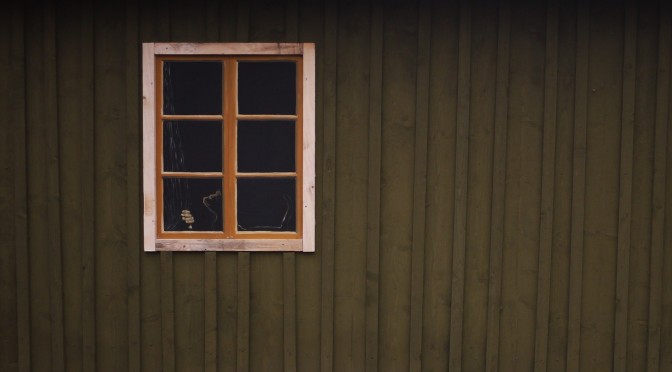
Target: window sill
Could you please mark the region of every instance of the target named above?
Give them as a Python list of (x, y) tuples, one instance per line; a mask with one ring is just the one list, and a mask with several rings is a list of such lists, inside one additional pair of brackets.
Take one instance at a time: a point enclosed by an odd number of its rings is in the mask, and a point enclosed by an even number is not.
[(303, 239), (188, 239), (155, 239), (155, 251), (272, 251), (295, 252), (310, 252), (314, 251), (314, 247), (303, 247)]

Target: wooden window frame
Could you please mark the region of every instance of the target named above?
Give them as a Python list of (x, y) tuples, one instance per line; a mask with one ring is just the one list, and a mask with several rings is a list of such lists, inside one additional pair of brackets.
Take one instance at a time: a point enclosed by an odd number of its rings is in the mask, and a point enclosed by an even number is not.
[[(144, 251), (280, 251), (313, 252), (315, 248), (315, 48), (313, 43), (143, 43), (143, 145)], [(223, 92), (236, 92), (237, 76), (233, 60), (292, 60), (297, 62), (297, 115), (238, 115), (236, 95), (224, 95), (222, 115), (166, 115), (162, 112), (160, 68), (163, 59), (207, 60), (211, 59), (224, 61)], [(221, 120), (225, 123), (223, 128), (224, 168), (223, 172), (184, 173), (190, 177), (201, 178), (220, 178), (224, 181), (223, 196), (226, 205), (233, 201), (233, 206), (224, 209), (224, 232), (164, 232), (161, 227), (163, 198), (161, 183), (164, 175), (178, 176), (182, 173), (163, 171), (161, 161), (162, 132), (159, 123), (167, 119)], [(236, 229), (235, 220), (236, 178), (287, 177), (295, 178), (297, 183), (296, 208), (296, 232), (241, 232)], [(238, 173), (236, 169), (236, 121), (249, 119), (258, 120), (295, 120), (296, 136), (296, 158), (297, 166), (295, 172), (277, 173)]]

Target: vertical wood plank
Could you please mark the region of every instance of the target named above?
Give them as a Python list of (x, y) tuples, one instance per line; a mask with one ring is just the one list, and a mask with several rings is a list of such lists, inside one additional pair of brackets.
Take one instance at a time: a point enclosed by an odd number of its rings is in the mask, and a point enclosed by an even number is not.
[(491, 372), (499, 370), (499, 344), (502, 292), (502, 256), (504, 241), (504, 223), (506, 186), (506, 168), (508, 113), (508, 93), (510, 37), (511, 19), (509, 2), (505, 1), (500, 4), (499, 15), (499, 25), (497, 47), (497, 59), (495, 113), (492, 190), (492, 204), (490, 234), (490, 249), (487, 321), (486, 358), (485, 364), (486, 371)]
[(418, 48), (417, 52), (415, 138), (413, 201), (412, 254), (411, 280), (410, 345), (409, 371), (422, 371), (422, 343), (424, 288), (425, 240), (426, 195), (427, 181), (427, 154), (428, 140), (430, 67), (431, 33), (431, 21), (430, 0), (423, 0), (418, 3)]
[(539, 245), (539, 272), (537, 284), (537, 314), (535, 336), (535, 370), (542, 372), (547, 371), (548, 330), (550, 297), (553, 235), (553, 224), (555, 173), (557, 104), (558, 44), (558, 5), (556, 1), (550, 0), (547, 5), (546, 20), (546, 36), (544, 112), (541, 204)]
[(658, 56), (658, 76), (656, 102), (653, 190), (652, 199), (652, 217), (651, 240), (650, 273), (649, 321), (647, 348), (647, 371), (660, 371), (661, 308), (662, 296), (663, 255), (665, 243), (665, 207), (667, 134), (668, 130), (670, 93), (669, 94), (670, 76), (669, 70), (670, 62), (671, 24), (669, 6), (661, 2)]
[(578, 5), (577, 22), (576, 74), (575, 81), (575, 121), (572, 193), (572, 209), (570, 267), (568, 336), (566, 357), (567, 361), (567, 370), (574, 371), (579, 369), (580, 349), (581, 318), (583, 255), (584, 213), (585, 191), (586, 145), (586, 132), (587, 114), (589, 30), (588, 25), (588, 7), (584, 2)]
[(17, 240), (14, 227), (16, 219), (14, 208), (15, 182), (14, 178), (16, 158), (24, 155), (14, 153), (14, 139), (11, 107), (13, 98), (9, 93), (14, 87), (11, 79), (12, 67), (12, 47), (11, 38), (16, 31), (12, 29), (13, 25), (11, 21), (12, 13), (10, 8), (7, 4), (3, 4), (0, 14), (0, 93), (0, 112), (7, 113), (0, 118), (0, 159), (4, 159), (0, 165), (0, 223), (0, 287), (0, 291), (3, 295), (3, 299), (0, 303), (0, 370), (16, 371), (18, 351), (16, 341), (18, 336), (17, 317), (16, 253), (15, 246)]
[(174, 281), (173, 272), (173, 261), (172, 252), (161, 252), (161, 298), (162, 340), (162, 370), (171, 372), (175, 370), (175, 341), (174, 318), (174, 294), (173, 285)]
[(457, 111), (457, 130), (456, 135), (454, 217), (453, 256), (451, 306), (450, 337), (449, 365), (451, 371), (462, 371), (462, 348), (464, 305), (465, 245), (466, 241), (467, 199), (469, 120), (470, 88), (471, 40), (471, 6), (469, 2), (463, 1), (460, 8), (459, 53)]
[[(237, 332), (237, 372), (244, 372), (249, 370), (250, 357), (249, 353), (250, 347), (250, 252), (240, 252), (238, 255), (238, 309)], [(249, 37), (249, 16), (250, 10), (248, 0), (241, 0), (238, 2), (237, 17), (237, 40), (241, 42), (247, 41)]]
[[(295, 253), (286, 251), (283, 255), (283, 318), (284, 368), (285, 372), (294, 372), (297, 370), (296, 335), (296, 263)], [(287, 42), (298, 42), (298, 0), (288, 0), (285, 5), (285, 38)]]
[(372, 0), (371, 19), (369, 82), (369, 101), (368, 164), (367, 219), (366, 281), (366, 306), (365, 355), (367, 371), (378, 371), (379, 302), (380, 252), (380, 215), (381, 157), (382, 93), (382, 63), (383, 23), (382, 0)]
[(80, 114), (82, 125), (80, 140), (81, 166), (81, 210), (82, 282), (82, 334), (83, 360), (82, 365), (84, 371), (94, 371), (96, 364), (96, 323), (95, 242), (95, 204), (94, 165), (96, 161), (94, 147), (95, 134), (94, 121), (95, 104), (94, 75), (94, 16), (92, 3), (83, 0), (80, 5), (82, 10), (81, 29), (81, 60), (82, 76), (79, 91), (81, 99)]
[(57, 97), (58, 84), (56, 66), (56, 43), (55, 10), (53, 2), (43, 8), (44, 56), (45, 63), (43, 80), (44, 84), (44, 118), (47, 123), (46, 134), (47, 139), (46, 148), (46, 163), (48, 167), (47, 176), (47, 184), (48, 192), (47, 209), (48, 227), (47, 234), (48, 238), (49, 286), (51, 333), (51, 366), (53, 371), (61, 371), (65, 370), (64, 351), (63, 312), (63, 300), (61, 236), (60, 203), (59, 150), (59, 129)]
[(141, 146), (140, 141), (141, 135), (139, 131), (142, 126), (139, 117), (139, 72), (138, 65), (140, 60), (139, 55), (139, 25), (137, 3), (132, 0), (126, 0), (126, 114), (127, 132), (126, 149), (127, 205), (127, 273), (127, 297), (128, 305), (127, 309), (128, 345), (128, 371), (140, 371), (141, 363), (140, 328), (141, 321), (140, 314), (140, 255), (143, 251), (140, 231), (142, 210), (140, 206), (140, 162)]
[(10, 84), (11, 88), (10, 93), (11, 104), (9, 112), (10, 121), (14, 123), (13, 138), (14, 164), (14, 190), (13, 194), (14, 206), (14, 230), (16, 257), (16, 281), (17, 301), (16, 305), (17, 319), (17, 370), (23, 372), (31, 371), (30, 306), (29, 258), (28, 253), (27, 188), (26, 115), (25, 110), (26, 106), (25, 57), (25, 16), (23, 4), (12, 3), (11, 10), (11, 39)]
[(323, 226), (322, 235), (322, 292), (321, 309), (322, 313), (321, 326), (321, 355), (320, 370), (324, 372), (331, 372), (333, 368), (334, 336), (334, 270), (335, 210), (335, 168), (336, 146), (335, 142), (336, 134), (336, 73), (338, 17), (337, 13), (338, 5), (336, 1), (326, 1), (325, 8), (323, 62), (323, 129), (323, 159), (322, 222)]
[(613, 368), (615, 372), (626, 372), (627, 363), (627, 346), (630, 263), (632, 201), (632, 182), (633, 162), (635, 106), (637, 38), (637, 4), (630, 2), (625, 5), (625, 40), (624, 47), (621, 128), (620, 182), (617, 265), (616, 272), (616, 295), (614, 347), (614, 353)]

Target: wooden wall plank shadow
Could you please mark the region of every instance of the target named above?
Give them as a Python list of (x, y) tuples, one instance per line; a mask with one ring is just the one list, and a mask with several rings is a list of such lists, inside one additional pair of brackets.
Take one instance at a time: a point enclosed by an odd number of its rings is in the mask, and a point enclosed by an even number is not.
[(381, 182), (382, 110), (382, 69), (383, 23), (383, 5), (381, 0), (371, 0), (369, 56), (369, 79), (368, 150), (367, 229), (366, 266), (366, 287), (365, 302), (366, 306), (365, 355), (365, 369), (373, 371), (378, 370), (379, 321), (380, 277), (380, 236)]
[(27, 9), (26, 20), (26, 74), (27, 166), (28, 226), (28, 240), (30, 287), (30, 314), (31, 368), (40, 370), (51, 368), (52, 358), (51, 351), (50, 292), (49, 274), (51, 270), (49, 266), (48, 192), (47, 171), (47, 125), (53, 124), (53, 118), (46, 118), (45, 105), (46, 101), (45, 90), (45, 80), (48, 61), (44, 59), (45, 31), (44, 10), (40, 9)]
[(558, 76), (556, 140), (554, 197), (552, 249), (551, 256), (551, 283), (550, 296), (547, 370), (566, 370), (569, 285), (571, 241), (571, 224), (572, 176), (575, 92), (576, 44), (576, 3), (558, 3)]
[(416, 59), (418, 38), (417, 29), (417, 4), (410, 1), (396, 1), (384, 3), (382, 99), (382, 112), (381, 217), (379, 352), (379, 369), (385, 371), (403, 371), (409, 369), (409, 353), (411, 281), (413, 186), (413, 163), (415, 124)]
[[(321, 320), (321, 273), (322, 245), (319, 237), (322, 237), (322, 203), (317, 202), (316, 207), (316, 233), (315, 252), (307, 254), (300, 254), (296, 256), (296, 278), (295, 282), (296, 310), (296, 366), (298, 371), (319, 371), (321, 358), (320, 354)], [(325, 31), (324, 22), (325, 12), (323, 3), (310, 0), (300, 0), (298, 6), (298, 21), (297, 30), (299, 42), (312, 42), (316, 44), (316, 95), (315, 108), (317, 149), (323, 149), (323, 127), (320, 123), (324, 115), (322, 102), (324, 98), (322, 92), (324, 71), (323, 70), (323, 36)], [(322, 151), (317, 150), (316, 155), (316, 184), (317, 196), (321, 195), (323, 178), (322, 157)]]
[(457, 106), (457, 117), (455, 167), (454, 214), (451, 287), (451, 310), (449, 348), (449, 369), (458, 372), (462, 370), (462, 356), (464, 304), (465, 249), (467, 216), (467, 198), (469, 129), (471, 65), (471, 39), (472, 35), (471, 16), (472, 9), (470, 3), (462, 1), (460, 7), (459, 32)]
[(651, 231), (653, 175), (654, 141), (656, 106), (656, 91), (658, 60), (659, 13), (659, 3), (639, 4), (637, 25), (635, 86), (632, 183), (631, 240), (629, 244), (629, 276), (626, 356), (626, 369), (630, 371), (646, 370), (647, 354), (649, 295), (649, 262), (651, 250)]
[(466, 220), (464, 266), (464, 302), (462, 350), (462, 370), (484, 370), (487, 339), (489, 269), (491, 217), (494, 137), (495, 127), (498, 70), (501, 66), (498, 53), (500, 36), (498, 28), (503, 26), (504, 20), (498, 19), (499, 6), (483, 7), (471, 14), (471, 49), (469, 121), (466, 186), (467, 193), (466, 204)]
[(497, 42), (495, 94), (494, 109), (494, 135), (492, 159), (491, 203), (489, 247), (490, 252), (489, 261), (487, 311), (487, 329), (485, 359), (485, 371), (492, 372), (499, 370), (499, 347), (502, 298), (502, 274), (504, 235), (504, 228), (507, 163), (506, 165), (508, 122), (509, 89), (510, 41), (511, 14), (509, 1), (505, 1), (499, 5)]
[(140, 67), (139, 14), (137, 1), (127, 0), (126, 5), (125, 55), (126, 75), (126, 136), (127, 217), (127, 284), (128, 371), (140, 371), (142, 351), (140, 341), (140, 326), (141, 322), (140, 307), (140, 255), (143, 253), (140, 216), (142, 215), (141, 201), (141, 185), (140, 176), (142, 170), (140, 156), (142, 152), (140, 140), (141, 136), (140, 131), (142, 127), (139, 111), (139, 104), (141, 96), (139, 91), (141, 71)]
[(539, 271), (537, 285), (537, 303), (535, 341), (535, 370), (542, 372), (547, 371), (549, 311), (551, 279), (553, 232), (555, 174), (556, 170), (556, 139), (558, 76), (558, 3), (550, 0), (547, 4), (546, 19), (546, 42), (544, 92), (544, 117), (542, 157), (542, 173), (539, 245), (539, 257), (538, 261)]
[(585, 219), (584, 230), (583, 271), (580, 349), (580, 370), (593, 370), (597, 368), (612, 368), (614, 340), (616, 281), (619, 191), (620, 170), (619, 166), (622, 98), (624, 14), (622, 6), (608, 6), (596, 2), (590, 9), (588, 80), (588, 102), (586, 134), (586, 169), (584, 211)]
[(94, 229), (96, 217), (95, 210), (95, 132), (95, 96), (94, 83), (95, 79), (94, 70), (94, 14), (93, 5), (88, 2), (80, 3), (82, 15), (81, 22), (81, 53), (80, 60), (82, 77), (78, 88), (81, 99), (80, 113), (82, 122), (79, 148), (81, 152), (80, 164), (81, 168), (81, 195), (80, 210), (81, 216), (82, 278), (82, 349), (83, 357), (82, 366), (84, 371), (95, 371), (97, 350), (96, 343), (96, 318), (95, 246), (96, 240)]
[(336, 47), (338, 51), (336, 79), (337, 83), (336, 100), (337, 113), (336, 118), (335, 159), (335, 219), (334, 280), (334, 346), (333, 367), (335, 371), (353, 371), (365, 369), (365, 313), (366, 269), (367, 199), (368, 113), (369, 107), (369, 62), (368, 53), (370, 38), (370, 8), (367, 2), (347, 0), (339, 3), (337, 42)]
[(636, 84), (637, 28), (637, 5), (629, 2), (625, 7), (625, 38), (624, 43), (621, 124), (621, 138), (619, 203), (618, 244), (616, 276), (616, 300), (614, 332), (614, 358), (613, 367), (615, 371), (623, 372), (627, 370), (627, 354), (630, 266), (630, 257), (632, 218), (632, 204), (634, 141), (635, 101)]
[(28, 244), (27, 163), (28, 159), (27, 146), (27, 117), (26, 110), (27, 104), (25, 71), (26, 41), (25, 11), (23, 4), (13, 3), (11, 7), (11, 16), (10, 20), (11, 30), (9, 43), (11, 52), (9, 71), (10, 101), (9, 118), (14, 125), (12, 140), (13, 161), (12, 165), (14, 185), (13, 190), (13, 226), (16, 263), (16, 291), (17, 295), (16, 308), (16, 325), (17, 371), (26, 372), (31, 370), (30, 293), (30, 281)]
[(95, 185), (95, 212), (96, 218), (94, 226), (96, 242), (95, 250), (96, 336), (97, 351), (96, 370), (124, 370), (128, 368), (127, 267), (127, 204), (119, 202), (127, 200), (126, 155), (126, 132), (117, 128), (125, 128), (126, 86), (125, 55), (121, 51), (125, 50), (125, 8), (123, 4), (99, 4), (95, 9), (94, 39), (95, 105), (94, 117)]
[(335, 235), (335, 194), (336, 190), (335, 169), (336, 146), (335, 142), (336, 134), (337, 87), (336, 76), (337, 69), (338, 13), (338, 1), (326, 1), (324, 9), (324, 46), (322, 62), (322, 82), (323, 109), (322, 154), (322, 242), (321, 307), (320, 370), (324, 372), (331, 372), (333, 368), (334, 338), (334, 257)]
[(665, 209), (666, 167), (666, 152), (669, 121), (670, 83), (670, 52), (671, 34), (669, 5), (661, 4), (658, 56), (658, 75), (656, 102), (653, 187), (652, 202), (652, 217), (651, 240), (650, 273), (649, 315), (647, 349), (647, 371), (660, 371), (661, 306), (664, 247), (665, 232), (664, 227)]
[(566, 366), (567, 370), (578, 370), (580, 355), (582, 284), (584, 247), (584, 216), (586, 161), (586, 124), (587, 118), (588, 90), (589, 16), (587, 4), (579, 3), (577, 13), (577, 32), (576, 59), (574, 127), (572, 196), (571, 242), (570, 263), (569, 302)]
[(422, 345), (424, 290), (425, 275), (424, 274), (425, 258), (427, 181), (429, 108), (430, 63), (431, 41), (431, 4), (430, 0), (425, 0), (418, 3), (418, 40), (416, 70), (415, 125), (414, 183), (413, 188), (412, 252), (411, 265), (411, 290), (409, 371), (422, 371)]
[(61, 219), (68, 222), (61, 224), (62, 248), (64, 355), (65, 371), (79, 371), (83, 370), (82, 318), (83, 312), (82, 261), (82, 215), (81, 211), (82, 195), (82, 168), (80, 164), (82, 158), (81, 135), (83, 125), (81, 114), (82, 100), (81, 83), (83, 75), (81, 51), (82, 13), (77, 3), (57, 4), (56, 11), (56, 62), (58, 77), (58, 107), (60, 168), (61, 190)]
[(0, 99), (0, 112), (8, 113), (0, 118), (0, 159), (4, 160), (0, 166), (0, 172), (3, 176), (0, 180), (0, 223), (3, 227), (0, 231), (0, 291), (3, 295), (3, 300), (0, 304), (0, 369), (15, 372), (18, 368), (18, 350), (16, 342), (18, 336), (17, 317), (17, 266), (15, 245), (19, 239), (14, 228), (16, 218), (14, 210), (15, 177), (16, 160), (25, 154), (14, 154), (14, 141), (11, 104), (13, 98), (5, 92), (11, 92), (14, 87), (11, 77), (12, 67), (12, 37), (14, 33), (12, 21), (12, 12), (9, 4), (3, 4), (0, 16), (0, 91), (4, 93)]
[(422, 367), (431, 370), (447, 370), (450, 327), (452, 254), (455, 174), (454, 169), (455, 140), (456, 128), (459, 27), (459, 2), (433, 1), (432, 9), (430, 72), (428, 126), (426, 216), (425, 264), (424, 272), (425, 280), (423, 314)]

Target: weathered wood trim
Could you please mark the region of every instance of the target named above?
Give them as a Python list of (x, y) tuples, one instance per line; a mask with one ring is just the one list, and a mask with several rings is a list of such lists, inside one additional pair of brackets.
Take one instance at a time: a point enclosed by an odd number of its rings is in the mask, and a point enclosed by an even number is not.
[(459, 29), (458, 64), (457, 77), (458, 81), (457, 106), (457, 124), (455, 165), (454, 226), (451, 306), (449, 366), (451, 371), (462, 371), (462, 352), (464, 307), (466, 234), (467, 222), (468, 145), (469, 137), (470, 90), (471, 40), (471, 3), (463, 1), (460, 7)]
[(631, 228), (633, 174), (635, 103), (636, 81), (637, 31), (637, 4), (629, 1), (625, 6), (625, 20), (622, 99), (621, 126), (620, 184), (618, 233), (617, 250), (616, 287), (614, 335), (614, 345), (613, 368), (615, 372), (625, 372), (627, 367), (628, 316), (629, 298)]
[(499, 9), (499, 25), (497, 45), (497, 69), (495, 87), (495, 111), (493, 164), (491, 222), (490, 231), (490, 248), (488, 294), (486, 354), (486, 371), (497, 371), (499, 367), (499, 344), (502, 292), (502, 275), (504, 236), (504, 226), (506, 183), (506, 165), (508, 121), (508, 106), (509, 102), (508, 91), (509, 87), (510, 43), (511, 18), (509, 1), (503, 1)]
[(423, 307), (425, 252), (425, 232), (427, 173), (427, 160), (429, 113), (430, 62), (431, 42), (431, 1), (423, 0), (418, 3), (418, 42), (416, 79), (415, 122), (415, 144), (414, 167), (412, 245), (410, 319), (409, 364), (409, 371), (422, 371), (422, 351)]
[(242, 55), (298, 55), (303, 54), (303, 45), (299, 43), (156, 43), (155, 48), (158, 55), (171, 55), (194, 54), (206, 55), (217, 54)]
[(655, 372), (660, 370), (662, 294), (663, 262), (665, 246), (665, 204), (667, 153), (666, 155), (668, 126), (670, 118), (669, 106), (670, 102), (670, 45), (672, 41), (670, 10), (669, 4), (661, 3), (658, 55), (658, 77), (657, 81), (654, 150), (651, 237), (649, 315), (647, 349), (647, 371)]
[(156, 251), (239, 251), (243, 252), (260, 251), (284, 251), (301, 252), (303, 247), (302, 239), (188, 239), (156, 239)]
[(156, 193), (155, 189), (156, 177), (156, 165), (154, 161), (154, 157), (156, 152), (155, 135), (155, 91), (154, 80), (156, 74), (154, 60), (155, 52), (153, 43), (143, 43), (142, 48), (142, 57), (143, 69), (142, 67), (143, 101), (142, 105), (143, 115), (143, 192), (144, 228), (143, 232), (144, 240), (144, 247), (145, 251), (154, 251), (157, 231), (156, 214)]
[(324, 9), (324, 22), (323, 77), (323, 125), (323, 155), (322, 226), (322, 269), (321, 328), (320, 341), (321, 352), (320, 371), (325, 372), (331, 372), (333, 368), (334, 340), (334, 287), (335, 281), (334, 272), (335, 222), (335, 198), (336, 192), (335, 169), (336, 147), (335, 141), (336, 135), (336, 100), (337, 78), (336, 70), (337, 66), (338, 16), (337, 12), (338, 8), (336, 0), (325, 4)]
[(573, 160), (572, 203), (569, 299), (567, 362), (567, 371), (579, 370), (581, 325), (582, 293), (582, 283), (584, 236), (584, 209), (585, 201), (587, 114), (588, 96), (589, 30), (589, 12), (588, 5), (584, 3), (579, 3), (577, 14), (577, 36), (576, 59), (574, 131)]
[(372, 0), (371, 18), (369, 101), (368, 163), (367, 208), (367, 228), (366, 279), (365, 361), (366, 371), (378, 371), (379, 305), (380, 285), (379, 281), (380, 269), (380, 215), (381, 203), (380, 198), (382, 151), (382, 101), (383, 21), (382, 0)]
[(545, 372), (547, 368), (549, 327), (549, 317), (551, 281), (551, 267), (553, 239), (554, 203), (556, 139), (558, 80), (558, 3), (554, 0), (550, 0), (547, 5), (546, 20), (546, 36), (544, 113), (541, 198), (538, 265), (539, 271), (537, 285), (537, 305), (535, 339), (535, 371)]
[(315, 44), (306, 42), (303, 46), (303, 94), (302, 98), (303, 104), (302, 122), (303, 130), (303, 172), (302, 176), (303, 188), (303, 228), (302, 232), (303, 244), (302, 250), (305, 252), (315, 252), (315, 170), (316, 162), (315, 155), (316, 149), (315, 124), (315, 91), (316, 87), (315, 70)]

